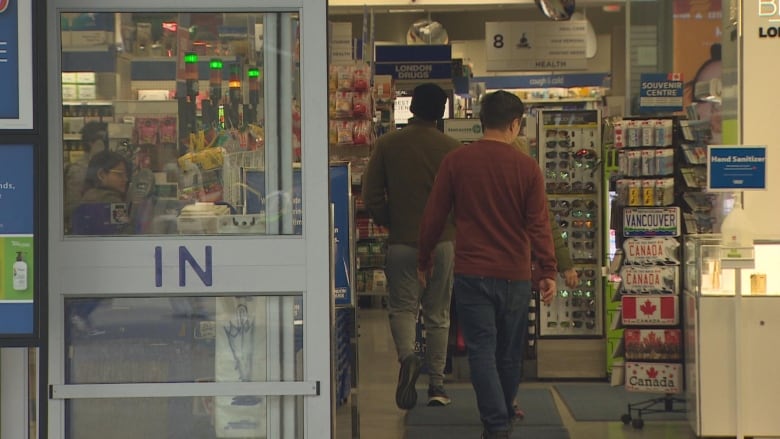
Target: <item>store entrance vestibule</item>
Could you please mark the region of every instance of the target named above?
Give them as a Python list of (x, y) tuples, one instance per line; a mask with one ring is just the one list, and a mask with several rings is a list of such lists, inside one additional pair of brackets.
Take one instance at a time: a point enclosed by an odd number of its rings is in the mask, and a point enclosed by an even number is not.
[(316, 437), (332, 428), (331, 378), (330, 355), (330, 252), (327, 180), (327, 154), (315, 144), (328, 135), (316, 115), (326, 112), (325, 23), (325, 5), (317, 1), (228, 2), (215, 11), (213, 5), (198, 1), (165, 11), (152, 1), (136, 2), (131, 9), (117, 1), (104, 2), (97, 8), (90, 1), (64, 0), (49, 3), (49, 89), (52, 93), (49, 168), (56, 170), (50, 180), (50, 292), (49, 438), (131, 437), (255, 437), (292, 438)]

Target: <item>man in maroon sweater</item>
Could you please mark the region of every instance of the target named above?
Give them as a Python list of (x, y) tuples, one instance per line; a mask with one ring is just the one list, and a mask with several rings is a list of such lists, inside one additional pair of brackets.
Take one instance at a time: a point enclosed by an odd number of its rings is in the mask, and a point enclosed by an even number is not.
[(510, 143), (519, 135), (524, 109), (522, 101), (512, 94), (502, 90), (484, 96), (481, 105), (480, 118), (483, 128), (483, 138), (449, 153), (442, 161), (424, 212), (419, 234), (418, 279), (424, 286), (427, 282), (433, 265), (431, 254), (447, 222), (448, 215), (453, 212), (456, 226), (454, 274), (454, 291), (457, 313), (467, 347), (472, 380), (484, 429), (482, 438), (508, 438), (514, 414), (512, 404), (518, 389), (523, 348), (521, 335), (528, 322), (528, 307), (531, 296), (531, 248), (540, 272), (539, 290), (543, 302), (550, 303), (556, 291), (557, 262), (555, 257), (543, 177), (539, 167), (533, 159), (514, 148)]

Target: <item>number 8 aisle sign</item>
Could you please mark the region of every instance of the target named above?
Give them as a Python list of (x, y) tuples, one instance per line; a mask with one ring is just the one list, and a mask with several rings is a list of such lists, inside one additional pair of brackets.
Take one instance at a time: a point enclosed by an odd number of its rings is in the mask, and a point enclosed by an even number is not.
[(586, 68), (586, 39), (587, 23), (583, 19), (563, 22), (486, 22), (486, 47), (487, 71), (538, 70), (580, 70)]

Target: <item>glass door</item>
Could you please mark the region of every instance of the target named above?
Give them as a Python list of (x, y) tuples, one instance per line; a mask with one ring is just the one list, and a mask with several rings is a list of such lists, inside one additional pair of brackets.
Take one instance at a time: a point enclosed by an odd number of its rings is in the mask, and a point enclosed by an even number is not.
[(49, 300), (49, 436), (53, 438), (153, 437), (188, 438), (316, 438), (332, 428), (331, 360), (332, 309), (326, 115), (327, 91), (325, 4), (317, 0), (255, 2), (240, 0), (219, 4), (197, 0), (185, 8), (144, 0), (131, 4), (118, 1), (54, 0), (47, 11), (49, 34), (50, 145)]

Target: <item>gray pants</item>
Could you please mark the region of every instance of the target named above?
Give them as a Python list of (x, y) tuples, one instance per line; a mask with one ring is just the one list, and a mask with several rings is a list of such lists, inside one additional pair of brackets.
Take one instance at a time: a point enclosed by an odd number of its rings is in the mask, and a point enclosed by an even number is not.
[(452, 242), (442, 242), (436, 246), (433, 256), (433, 273), (426, 289), (422, 289), (417, 279), (417, 249), (407, 245), (396, 244), (388, 246), (385, 269), (389, 290), (389, 299), (388, 303), (390, 327), (397, 351), (399, 361), (408, 355), (414, 354), (416, 323), (419, 309), (422, 304), (422, 315), (426, 333), (426, 346), (425, 361), (429, 371), (429, 383), (433, 385), (442, 385), (447, 349), (450, 321), (450, 310), (453, 276), (454, 246)]

